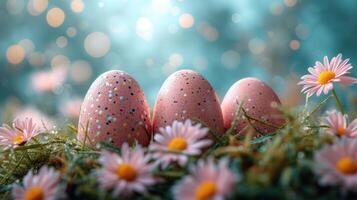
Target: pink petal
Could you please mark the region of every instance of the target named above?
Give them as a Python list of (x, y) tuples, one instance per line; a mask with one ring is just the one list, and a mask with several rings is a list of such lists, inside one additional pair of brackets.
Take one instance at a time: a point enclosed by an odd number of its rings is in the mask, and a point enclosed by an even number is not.
[(330, 70), (330, 66), (329, 61), (327, 56), (324, 56), (324, 63), (325, 69)]
[(342, 75), (350, 73), (349, 70), (353, 68), (352, 67), (351, 64), (347, 64), (347, 65), (342, 66), (338, 68), (334, 71), (337, 77), (342, 76)]
[(345, 76), (341, 76), (339, 77), (340, 81), (339, 82), (344, 85), (350, 85), (356, 83), (357, 83), (357, 79), (353, 78), (354, 77)]
[(319, 87), (316, 93), (317, 97), (318, 95), (319, 97), (322, 92), (324, 88), (323, 87)]
[(320, 75), (319, 74), (316, 70), (315, 68), (309, 67), (308, 70), (312, 75), (316, 76)]
[(324, 86), (324, 91), (323, 89), (324, 94), (328, 94), (329, 91), (333, 89), (333, 84), (332, 83), (328, 83), (328, 84)]
[(318, 74), (319, 74), (323, 71), (325, 71), (325, 67), (324, 66), (321, 62), (317, 61), (315, 64), (315, 68)]

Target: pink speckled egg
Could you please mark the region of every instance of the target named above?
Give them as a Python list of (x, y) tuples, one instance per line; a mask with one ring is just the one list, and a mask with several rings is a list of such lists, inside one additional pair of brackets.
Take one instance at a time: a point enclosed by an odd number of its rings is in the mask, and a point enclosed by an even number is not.
[[(245, 111), (247, 115), (254, 118), (260, 121), (250, 120), (250, 124), (259, 132), (264, 134), (273, 132), (279, 127), (283, 125), (285, 121), (281, 112), (278, 108), (281, 104), (279, 98), (275, 93), (268, 85), (261, 81), (255, 78), (245, 78), (236, 82), (228, 91), (225, 96), (221, 105), (224, 122), (224, 126), (228, 129), (231, 125), (235, 117), (237, 110), (241, 104)], [(249, 123), (245, 117), (241, 117), (237, 122), (237, 126), (236, 133), (244, 133), (245, 128)]]
[(164, 127), (168, 125), (171, 125), (174, 120), (183, 121), (186, 119), (197, 120), (208, 126), (210, 128), (217, 133), (222, 134), (224, 131), (223, 120), (219, 100), (215, 91), (207, 80), (203, 76), (196, 72), (189, 70), (180, 70), (169, 76), (162, 86), (159, 92), (154, 109), (153, 124), (154, 133), (158, 132), (160, 127)]
[(113, 70), (105, 73), (98, 77), (93, 83), (89, 89), (82, 104), (78, 128), (79, 131), (78, 138), (83, 141), (86, 139), (87, 143), (92, 146), (100, 142), (109, 142), (115, 146), (119, 146), (126, 142), (132, 145), (135, 141), (144, 146), (149, 144), (151, 135), (151, 127), (150, 112), (148, 104), (144, 94), (137, 82), (127, 73), (117, 70)]

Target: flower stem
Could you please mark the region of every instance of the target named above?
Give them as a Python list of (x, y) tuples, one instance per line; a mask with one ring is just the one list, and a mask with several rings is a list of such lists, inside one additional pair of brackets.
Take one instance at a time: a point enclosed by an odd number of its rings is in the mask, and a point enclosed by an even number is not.
[(336, 93), (335, 89), (333, 89), (332, 92), (336, 100), (337, 105), (339, 108), (342, 114), (344, 114), (344, 110), (342, 106), (341, 102)]

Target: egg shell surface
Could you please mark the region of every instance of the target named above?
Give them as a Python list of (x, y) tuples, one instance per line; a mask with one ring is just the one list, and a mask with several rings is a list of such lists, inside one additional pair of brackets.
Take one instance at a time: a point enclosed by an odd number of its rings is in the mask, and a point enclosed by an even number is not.
[[(266, 84), (258, 79), (249, 77), (250, 78), (245, 78), (238, 81), (229, 89), (224, 98), (221, 105), (225, 128), (229, 129), (231, 125), (236, 116), (237, 111), (241, 104), (245, 111), (247, 115), (254, 118), (260, 120), (250, 120), (250, 125), (254, 126), (254, 129), (263, 134), (271, 133), (277, 130), (278, 127), (282, 126), (285, 122), (282, 112), (278, 108), (281, 104), (278, 97), (271, 87)], [(244, 116), (239, 118), (237, 122), (236, 133), (244, 133), (249, 123)], [(258, 121), (260, 121), (266, 122), (264, 123)]]
[(213, 132), (220, 134), (224, 133), (223, 119), (219, 100), (215, 91), (207, 80), (200, 74), (191, 70), (182, 70), (174, 73), (168, 77), (162, 86), (157, 97), (154, 109), (153, 122), (154, 133), (158, 133), (160, 127), (170, 126), (174, 120), (183, 121), (190, 118), (193, 122), (201, 122), (205, 126), (209, 127)]
[(78, 139), (82, 141), (86, 140), (91, 146), (98, 144), (100, 142), (108, 142), (118, 147), (125, 143), (133, 144), (136, 140), (140, 144), (145, 146), (149, 144), (152, 131), (151, 127), (150, 112), (148, 104), (144, 94), (139, 85), (130, 75), (122, 71), (117, 70), (113, 70), (105, 73), (100, 76), (93, 82), (88, 91), (81, 107), (78, 129), (79, 130)]

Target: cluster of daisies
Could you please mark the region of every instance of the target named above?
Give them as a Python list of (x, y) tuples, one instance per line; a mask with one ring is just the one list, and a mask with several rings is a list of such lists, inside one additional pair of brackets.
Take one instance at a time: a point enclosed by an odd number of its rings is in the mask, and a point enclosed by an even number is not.
[[(126, 144), (122, 145), (120, 154), (102, 150), (98, 161), (102, 166), (94, 172), (101, 190), (110, 191), (115, 196), (128, 196), (134, 193), (141, 194), (145, 193), (156, 184), (165, 181), (154, 174), (154, 170), (159, 168), (165, 169), (171, 166), (180, 167), (185, 167), (192, 156), (199, 156), (214, 143), (208, 136), (208, 129), (203, 127), (199, 124), (193, 124), (189, 119), (184, 122), (174, 121), (172, 125), (160, 129), (159, 133), (155, 134), (152, 143), (145, 149), (138, 145), (132, 148)], [(341, 113), (335, 110), (327, 112), (326, 122), (327, 128), (324, 132), (337, 136), (336, 142), (325, 146), (315, 154), (314, 159), (319, 165), (315, 170), (319, 176), (321, 185), (339, 185), (345, 190), (357, 191), (357, 118), (349, 123), (348, 118), (341, 108)], [(217, 160), (209, 156), (205, 159), (199, 159), (195, 165), (190, 166), (189, 174), (176, 183), (173, 190), (174, 199), (182, 200), (194, 200), (223, 199), (228, 197), (241, 179), (240, 175), (230, 169), (228, 157)], [(303, 90), (310, 98), (315, 92), (318, 96), (322, 93), (328, 94), (332, 89), (338, 103), (340, 103), (333, 86), (334, 82), (349, 84), (357, 83), (356, 79), (346, 76), (352, 67), (347, 60), (342, 60), (342, 56), (338, 55), (330, 61), (325, 57), (324, 64), (317, 62), (315, 67), (308, 69), (311, 74), (302, 77)], [(12, 192), (14, 199), (39, 200), (49, 200), (56, 199), (61, 192), (60, 181), (60, 173), (49, 167), (43, 166), (36, 175), (31, 171), (24, 177), (22, 185), (14, 184)], [(29, 119), (15, 120), (12, 126), (5, 125), (0, 128), (0, 145), (9, 148), (16, 148), (26, 143), (40, 133), (40, 129)]]
[[(207, 139), (208, 129), (201, 127), (201, 124), (194, 125), (189, 119), (184, 122), (174, 121), (172, 125), (160, 129), (160, 133), (155, 134), (154, 139), (147, 149), (142, 148), (139, 144), (132, 148), (127, 144), (123, 144), (121, 148), (120, 154), (102, 150), (98, 160), (102, 167), (94, 171), (101, 189), (112, 192), (114, 196), (128, 196), (134, 193), (146, 193), (148, 188), (164, 180), (152, 174), (156, 168), (167, 169), (171, 164), (183, 167), (187, 165), (189, 157), (201, 155), (205, 149), (209, 147), (212, 143), (211, 139)], [(201, 200), (210, 199), (223, 199), (229, 195), (240, 178), (237, 174), (231, 171), (228, 165), (229, 161), (226, 157), (216, 162), (211, 156), (205, 160), (199, 160), (196, 166), (191, 166), (190, 171), (190, 175), (183, 177), (181, 181), (175, 186), (174, 193), (175, 199), (197, 199)], [(23, 178), (23, 186), (15, 184), (12, 191), (14, 199), (19, 200), (49, 200), (56, 199), (60, 189), (60, 174), (53, 169), (44, 165), (35, 176), (32, 170)], [(26, 119), (25, 121), (15, 120), (12, 127), (5, 125), (0, 130), (1, 145), (14, 148), (24, 144), (39, 133), (36, 125), (30, 120)]]
[(342, 186), (341, 188), (345, 191), (349, 190), (357, 192), (357, 123), (357, 119), (355, 119), (350, 123), (348, 123), (348, 116), (338, 111), (335, 110), (327, 112), (326, 122), (325, 122), (328, 127), (325, 133), (337, 136), (337, 140), (332, 144), (325, 145), (322, 149), (315, 153), (315, 163), (320, 164), (316, 168), (316, 172), (320, 177), (320, 184), (333, 186), (338, 185)]
[[(188, 157), (200, 155), (205, 147), (206, 148), (213, 143), (207, 138), (208, 128), (202, 128), (200, 124), (193, 125), (189, 119), (184, 122), (174, 121), (172, 125), (160, 129), (160, 133), (155, 134), (153, 142), (149, 145), (147, 154), (139, 144), (132, 149), (126, 144), (122, 145), (120, 155), (106, 151), (102, 151), (99, 161), (103, 168), (96, 171), (99, 183), (102, 189), (113, 191), (113, 195), (118, 196), (127, 196), (134, 192), (139, 193), (147, 192), (147, 188), (163, 181), (157, 177), (153, 176), (153, 171), (158, 167), (165, 169), (171, 164), (175, 164), (182, 167), (188, 163)], [(174, 192), (175, 199), (197, 199), (201, 200), (212, 199), (223, 199), (228, 195), (240, 178), (228, 168), (228, 159), (222, 159), (216, 164), (213, 158), (208, 159), (199, 161), (196, 166), (192, 166), (190, 175), (183, 178), (176, 186)]]
[(307, 68), (311, 74), (303, 76), (302, 81), (298, 83), (303, 86), (302, 92), (306, 93), (308, 98), (315, 94), (319, 97), (321, 93), (327, 94), (332, 90), (333, 94), (336, 99), (337, 105), (341, 112), (335, 110), (327, 112), (326, 124), (329, 128), (325, 132), (334, 135), (338, 138), (333, 144), (324, 146), (320, 151), (316, 152), (314, 158), (316, 163), (320, 164), (315, 171), (320, 177), (319, 181), (321, 185), (329, 185), (331, 186), (340, 185), (343, 191), (349, 190), (357, 192), (357, 119), (354, 119), (352, 122), (348, 123), (348, 116), (344, 112), (343, 108), (334, 88), (334, 83), (340, 83), (344, 85), (351, 85), (357, 83), (357, 79), (347, 76), (352, 68), (352, 66), (349, 62), (349, 59), (342, 60), (342, 54), (340, 54), (330, 60), (330, 62), (325, 55), (323, 63), (319, 62), (316, 62), (314, 67)]

